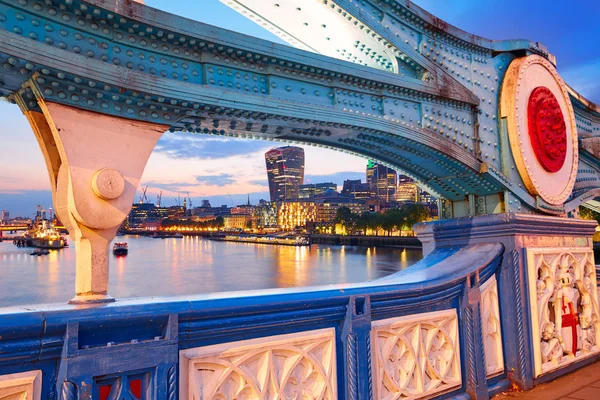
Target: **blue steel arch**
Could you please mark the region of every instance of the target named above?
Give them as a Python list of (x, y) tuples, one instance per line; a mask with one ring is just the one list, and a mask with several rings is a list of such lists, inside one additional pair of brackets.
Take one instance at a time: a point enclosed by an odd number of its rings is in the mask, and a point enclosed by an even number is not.
[(343, 11), (346, 19), (377, 39), (401, 61), (404, 71), (388, 72), (249, 37), (168, 14), (131, 1), (97, 0), (54, 0), (43, 3), (29, 0), (0, 0), (0, 93), (27, 110), (38, 110), (37, 101), (49, 101), (121, 117), (170, 125), (171, 130), (303, 141), (346, 150), (386, 162), (408, 173), (438, 194), (458, 205), (453, 216), (483, 214), (502, 211), (532, 211), (565, 215), (565, 207), (549, 207), (525, 191), (509, 151), (501, 148), (506, 139), (498, 113), (498, 99), (504, 71), (516, 56), (535, 53), (554, 60), (542, 45), (525, 41), (496, 42), (470, 35), (442, 22), (407, 1), (362, 2), (334, 1), (325, 2)]

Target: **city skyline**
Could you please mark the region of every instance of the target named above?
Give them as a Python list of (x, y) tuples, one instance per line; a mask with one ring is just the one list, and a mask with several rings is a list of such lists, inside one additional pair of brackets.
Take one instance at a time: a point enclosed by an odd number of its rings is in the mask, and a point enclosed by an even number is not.
[[(577, 39), (598, 36), (600, 28), (592, 21), (600, 6), (591, 1), (581, 2), (577, 8), (562, 4), (554, 4), (549, 8), (546, 2), (536, 0), (522, 4), (514, 0), (505, 1), (500, 9), (487, 2), (464, 0), (453, 2), (452, 7), (430, 0), (420, 0), (415, 3), (454, 25), (467, 31), (493, 39), (527, 38), (544, 43), (557, 58), (558, 69), (568, 83), (592, 101), (600, 102), (600, 58), (589, 58), (587, 54), (600, 54), (593, 46), (598, 46), (594, 41)], [(264, 172), (264, 152), (278, 144), (265, 141), (226, 140), (203, 135), (199, 137), (188, 134), (167, 132), (163, 136), (148, 163), (140, 186), (148, 185), (151, 199), (162, 189), (166, 204), (175, 204), (173, 198), (188, 192), (197, 205), (200, 199), (208, 199), (215, 204), (244, 203), (248, 193), (255, 202), (269, 197), (267, 178)], [(0, 117), (4, 123), (4, 128), (0, 133), (1, 152), (0, 163), (0, 209), (9, 209), (13, 215), (31, 213), (37, 204), (52, 206), (47, 173), (41, 152), (26, 120), (15, 105), (0, 102)], [(146, 0), (149, 6), (272, 41), (282, 43), (278, 38), (216, 0), (208, 0), (199, 5), (188, 2), (168, 2), (164, 0)], [(340, 187), (345, 179), (363, 178), (365, 159), (330, 150), (301, 145), (306, 155), (306, 183), (312, 183), (332, 181)], [(569, 23), (569, 32), (560, 32), (552, 27), (559, 23)], [(486, 24), (492, 12), (496, 24)]]

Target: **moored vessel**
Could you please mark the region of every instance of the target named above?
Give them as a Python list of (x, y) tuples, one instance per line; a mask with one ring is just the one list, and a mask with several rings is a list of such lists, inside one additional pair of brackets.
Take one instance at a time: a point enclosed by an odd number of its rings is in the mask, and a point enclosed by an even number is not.
[(310, 242), (309, 237), (301, 235), (291, 236), (249, 235), (238, 235), (229, 234), (222, 236), (217, 236), (209, 237), (210, 240), (223, 241), (248, 243), (280, 245), (295, 246), (310, 246)]
[(170, 238), (183, 238), (183, 234), (176, 232), (158, 231), (153, 234), (152, 237), (155, 238), (165, 239)]
[(34, 229), (31, 230), (25, 235), (29, 237), (28, 241), (30, 246), (45, 249), (60, 249), (66, 246), (66, 240), (54, 227), (48, 220), (41, 220)]

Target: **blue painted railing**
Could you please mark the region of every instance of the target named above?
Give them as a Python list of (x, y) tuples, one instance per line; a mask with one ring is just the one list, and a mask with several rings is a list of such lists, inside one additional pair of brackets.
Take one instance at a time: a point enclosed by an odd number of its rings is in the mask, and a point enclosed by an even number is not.
[(220, 344), (266, 338), (264, 344), (281, 335), (306, 333), (326, 329), (334, 331), (337, 396), (344, 399), (372, 399), (375, 383), (372, 376), (371, 342), (372, 324), (388, 319), (455, 309), (459, 336), (460, 382), (449, 390), (442, 390), (436, 394), (445, 397), (469, 394), (483, 398), (508, 386), (505, 372), (486, 379), (480, 312), (480, 286), (497, 275), (504, 249), (500, 243), (438, 248), (411, 268), (386, 278), (366, 283), (294, 289), (223, 293), (191, 297), (118, 300), (117, 303), (91, 306), (53, 305), (19, 307), (0, 309), (0, 375), (36, 370), (42, 370), (42, 399), (96, 399), (107, 395), (99, 390), (101, 386), (112, 385), (110, 398), (115, 398), (120, 390), (122, 398), (137, 398), (127, 381), (142, 385), (142, 399), (178, 399), (179, 381), (187, 372), (180, 369), (180, 351)]

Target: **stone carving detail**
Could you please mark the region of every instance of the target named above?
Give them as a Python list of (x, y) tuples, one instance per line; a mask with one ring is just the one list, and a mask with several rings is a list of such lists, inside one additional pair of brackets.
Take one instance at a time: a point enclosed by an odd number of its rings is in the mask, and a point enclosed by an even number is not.
[(485, 355), (486, 371), (487, 376), (493, 375), (504, 370), (503, 350), (502, 344), (501, 323), (499, 311), (499, 305), (497, 283), (495, 276), (493, 276), (480, 287), (481, 297), (481, 318), (483, 339)]
[(558, 249), (527, 249), (531, 306), (532, 332), (534, 343), (535, 365), (535, 375), (537, 376), (578, 360), (600, 352), (600, 317), (598, 311), (598, 296), (596, 288), (596, 273), (592, 250), (584, 248), (562, 248)]
[(168, 392), (168, 400), (176, 400), (177, 396), (176, 390), (177, 388), (177, 370), (176, 365), (174, 365), (169, 369), (168, 374), (167, 386)]
[(461, 385), (460, 348), (459, 350), (458, 321), (455, 309), (377, 321), (373, 322), (373, 329), (371, 333), (373, 368), (375, 387), (374, 399), (392, 399), (420, 397), (453, 389)]
[(304, 332), (296, 334), (275, 336), (251, 340), (185, 350), (180, 352), (180, 398), (199, 399), (300, 399), (337, 399), (335, 340), (333, 328), (318, 331)]
[(348, 335), (346, 347), (347, 372), (346, 376), (348, 388), (348, 394), (349, 400), (354, 400), (358, 399), (358, 374), (357, 367), (358, 369), (357, 352), (357, 341), (356, 334), (353, 333)]
[(517, 363), (518, 367), (516, 374), (520, 382), (525, 382), (529, 377), (529, 364), (526, 359), (526, 346), (525, 335), (524, 306), (523, 295), (521, 287), (525, 284), (522, 280), (520, 272), (521, 268), (520, 257), (518, 250), (512, 250), (510, 254), (510, 266), (512, 274), (512, 282), (514, 289), (515, 316), (517, 329), (517, 338), (514, 339), (517, 341), (518, 356)]
[(42, 373), (39, 369), (34, 371), (31, 371), (6, 375), (0, 375), (0, 400), (41, 400), (41, 385)]

